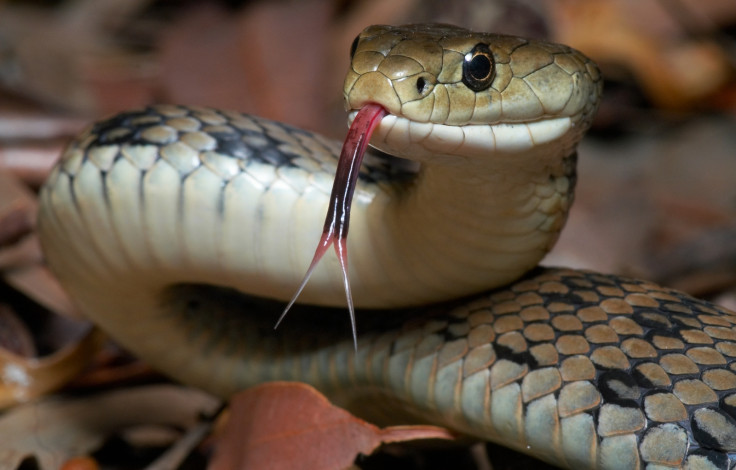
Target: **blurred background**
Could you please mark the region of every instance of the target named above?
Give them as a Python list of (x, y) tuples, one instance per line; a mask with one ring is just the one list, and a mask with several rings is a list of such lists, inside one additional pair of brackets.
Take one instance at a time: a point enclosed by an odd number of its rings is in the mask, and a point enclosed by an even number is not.
[(0, 385), (0, 406), (9, 406), (65, 385), (84, 368), (86, 375), (66, 387), (81, 389), (151, 377), (145, 366), (106, 348), (92, 369), (80, 356), (85, 347), (97, 351), (97, 339), (74, 319), (74, 310), (45, 268), (33, 233), (36, 191), (66, 142), (89, 122), (110, 113), (156, 102), (204, 105), (237, 110), (283, 121), (342, 139), (346, 129), (341, 90), (351, 41), (366, 25), (380, 23), (445, 22), (480, 30), (542, 38), (565, 43), (586, 53), (600, 65), (606, 80), (604, 99), (594, 127), (581, 146), (577, 200), (560, 241), (545, 263), (627, 274), (652, 279), (736, 309), (736, 3), (732, 0), (401, 0), (198, 1), (156, 0), (0, 0), (0, 364), (11, 364), (44, 379), (38, 390), (6, 377)]

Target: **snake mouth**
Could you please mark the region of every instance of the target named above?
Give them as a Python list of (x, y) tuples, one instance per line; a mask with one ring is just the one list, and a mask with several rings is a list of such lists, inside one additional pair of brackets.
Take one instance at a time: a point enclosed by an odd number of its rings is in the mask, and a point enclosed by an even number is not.
[[(565, 136), (574, 127), (573, 118), (568, 116), (535, 120), (529, 122), (453, 125), (414, 121), (408, 118), (388, 113), (376, 128), (371, 141), (371, 145), (389, 154), (407, 158), (411, 156), (429, 156), (439, 154), (478, 157), (492, 153), (518, 153), (525, 152), (534, 147), (553, 142)], [(351, 126), (359, 111), (354, 109), (348, 113), (348, 122)]]

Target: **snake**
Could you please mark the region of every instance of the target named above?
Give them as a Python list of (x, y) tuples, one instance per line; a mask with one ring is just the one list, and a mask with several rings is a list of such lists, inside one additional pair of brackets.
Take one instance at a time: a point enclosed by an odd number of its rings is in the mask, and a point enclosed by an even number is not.
[[(336, 403), (377, 422), (433, 423), (480, 440), (497, 442), (561, 467), (622, 469), (645, 468), (731, 469), (736, 461), (736, 312), (647, 281), (581, 270), (538, 266), (559, 236), (575, 194), (577, 145), (590, 126), (602, 93), (602, 76), (593, 61), (570, 47), (540, 40), (470, 31), (456, 26), (434, 25), (368, 26), (353, 42), (343, 94), (351, 128), (373, 131), (354, 134), (361, 145), (372, 145), (360, 164), (343, 167), (339, 185), (333, 181), (342, 164), (340, 143), (289, 125), (241, 113), (194, 106), (154, 105), (94, 123), (70, 144), (40, 191), (38, 230), (46, 260), (80, 310), (125, 347), (175, 379), (225, 397), (261, 382), (281, 380), (311, 383)], [(318, 252), (334, 245), (338, 254), (315, 264), (288, 316), (277, 330), (273, 328), (310, 264), (321, 233)], [(347, 286), (358, 327), (354, 345), (345, 316)], [(338, 226), (322, 223), (323, 215), (338, 206)], [(355, 191), (335, 200), (336, 185)]]

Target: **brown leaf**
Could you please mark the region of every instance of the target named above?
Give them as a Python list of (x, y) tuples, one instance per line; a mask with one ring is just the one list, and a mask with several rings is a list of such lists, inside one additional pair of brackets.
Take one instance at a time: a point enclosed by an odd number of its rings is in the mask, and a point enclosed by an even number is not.
[(382, 429), (359, 419), (344, 410), (333, 405), (310, 385), (290, 382), (273, 382), (254, 387), (234, 396), (231, 402), (231, 414), (209, 470), (262, 469), (291, 469), (318, 470), (343, 469), (352, 465), (358, 454), (368, 455), (382, 444), (421, 439), (454, 439), (453, 433), (445, 429), (432, 426), (395, 426)]
[(23, 201), (16, 201), (1, 209), (0, 215), (0, 246), (13, 243), (29, 233), (33, 229), (34, 221), (35, 209), (28, 204), (24, 204)]
[(30, 190), (23, 185), (12, 175), (8, 173), (0, 171), (0, 246), (11, 244), (30, 232), (35, 224), (36, 201)]
[(4, 304), (0, 304), (0, 350), (5, 350), (16, 355), (26, 357), (32, 357), (36, 355), (36, 350), (32, 335), (28, 328), (9, 305)]
[[(13, 8), (3, 3), (0, 28), (3, 32), (4, 52), (13, 56), (11, 71), (14, 79), (8, 80), (0, 73), (0, 81), (9, 89), (54, 107), (85, 112), (110, 111), (110, 105), (136, 106), (151, 101), (153, 92), (150, 77), (156, 69), (148, 66), (147, 55), (121, 47), (114, 32), (149, 0), (114, 1), (106, 0), (93, 2), (73, 2), (60, 4), (58, 8)], [(100, 96), (112, 90), (118, 90), (117, 95)], [(115, 103), (104, 102), (105, 98), (115, 99)]]
[[(343, 72), (332, 74), (325, 72), (329, 55), (325, 50), (330, 42), (328, 21), (333, 10), (332, 2), (322, 0), (307, 2), (256, 2), (235, 13), (216, 6), (211, 2), (199, 2), (182, 11), (178, 18), (164, 29), (159, 46), (163, 85), (167, 99), (173, 102), (187, 102), (228, 109), (236, 109), (269, 118), (311, 128), (321, 120), (315, 118), (324, 112), (325, 94), (333, 91), (332, 87), (324, 84), (325, 80), (341, 83)], [(217, 86), (201, 86), (212, 81), (212, 77), (217, 77)], [(309, 48), (299, 45), (308, 40)], [(350, 46), (348, 41), (342, 53)]]
[[(50, 172), (55, 162), (59, 159), (64, 147), (60, 142), (37, 143), (27, 144), (18, 144), (10, 145), (3, 142), (3, 146), (0, 149), (0, 171), (8, 172), (16, 176), (25, 183), (34, 187), (38, 187), (43, 183)], [(2, 122), (0, 116), (0, 133), (2, 133)]]
[(7, 283), (39, 304), (56, 313), (75, 318), (79, 316), (68, 297), (56, 280), (41, 263), (42, 256), (37, 236), (31, 232), (35, 225), (37, 206), (37, 202), (33, 193), (12, 174), (0, 169), (0, 276)]
[(97, 462), (93, 459), (89, 457), (74, 457), (64, 463), (60, 470), (99, 470), (99, 466)]
[[(607, 65), (622, 66), (632, 74), (643, 91), (654, 104), (665, 109), (686, 109), (701, 106), (705, 99), (726, 85), (731, 77), (731, 68), (727, 52), (713, 39), (687, 40), (687, 36), (666, 6), (666, 2), (630, 2), (622, 0), (567, 0), (547, 2), (555, 40), (578, 49), (603, 66), (604, 75), (614, 75), (617, 67), (608, 68)], [(696, 12), (702, 7), (694, 5), (686, 11)], [(699, 32), (708, 33), (706, 27), (700, 27)]]
[(0, 272), (0, 277), (4, 278), (5, 282), (37, 303), (53, 312), (74, 320), (82, 319), (81, 315), (76, 309), (67, 295), (57, 280), (45, 266), (34, 264), (10, 270), (6, 272)]
[(124, 386), (128, 384), (135, 384), (160, 380), (160, 374), (152, 369), (148, 364), (125, 353), (112, 342), (108, 342), (103, 350), (97, 354), (89, 368), (71, 382), (66, 388), (76, 390), (85, 390)]

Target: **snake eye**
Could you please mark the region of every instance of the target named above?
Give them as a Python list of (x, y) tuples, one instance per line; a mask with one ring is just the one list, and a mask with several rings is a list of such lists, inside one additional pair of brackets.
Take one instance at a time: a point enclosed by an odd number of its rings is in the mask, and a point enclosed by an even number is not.
[(360, 37), (359, 35), (355, 37), (350, 48), (350, 59), (352, 60), (355, 54), (359, 41)]
[(493, 56), (487, 44), (479, 43), (468, 53), (464, 57), (462, 69), (462, 82), (469, 88), (474, 91), (481, 91), (487, 89), (491, 84), (495, 76), (495, 72)]

